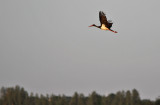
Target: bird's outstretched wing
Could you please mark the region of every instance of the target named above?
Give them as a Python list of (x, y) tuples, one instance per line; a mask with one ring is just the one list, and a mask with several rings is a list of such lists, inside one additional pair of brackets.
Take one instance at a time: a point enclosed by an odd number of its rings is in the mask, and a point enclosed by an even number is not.
[(105, 24), (106, 27), (110, 29), (111, 28), (113, 23), (108, 22), (106, 16), (104, 12), (100, 11), (99, 14), (99, 18), (101, 25), (104, 24)]

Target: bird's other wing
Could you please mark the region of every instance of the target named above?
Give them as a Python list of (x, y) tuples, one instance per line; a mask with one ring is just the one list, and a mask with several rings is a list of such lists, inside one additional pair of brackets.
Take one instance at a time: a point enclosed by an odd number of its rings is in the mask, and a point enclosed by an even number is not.
[(111, 28), (113, 23), (109, 23), (108, 21), (108, 26), (106, 26), (110, 29)]
[(103, 24), (107, 25), (108, 24), (107, 19), (104, 13), (105, 12), (99, 11), (99, 18), (101, 25)]

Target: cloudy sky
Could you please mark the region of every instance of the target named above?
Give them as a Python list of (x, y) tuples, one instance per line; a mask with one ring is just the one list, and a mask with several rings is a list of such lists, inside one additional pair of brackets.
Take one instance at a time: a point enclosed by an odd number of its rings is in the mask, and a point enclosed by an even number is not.
[[(154, 99), (160, 95), (160, 86), (159, 82), (160, 78), (160, 28), (160, 16), (159, 12), (160, 8), (160, 1), (156, 0), (78, 0), (5, 0), (1, 0), (0, 3), (0, 87), (5, 86), (5, 87), (18, 85), (25, 88), (29, 92), (44, 94), (49, 93), (71, 95), (76, 91), (87, 95), (95, 90), (98, 93), (105, 95), (113, 92), (114, 93), (120, 90), (131, 90), (135, 88), (139, 91), (141, 98)], [(87, 27), (93, 23), (99, 25), (99, 18), (98, 13), (100, 10), (104, 11), (107, 17), (114, 22), (112, 29), (119, 32), (116, 34), (108, 31), (104, 31), (96, 28)]]

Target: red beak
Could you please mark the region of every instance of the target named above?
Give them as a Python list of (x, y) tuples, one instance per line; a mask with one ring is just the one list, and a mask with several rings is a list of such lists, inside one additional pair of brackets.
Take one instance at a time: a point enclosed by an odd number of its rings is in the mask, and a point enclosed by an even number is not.
[(92, 27), (94, 25), (91, 25), (87, 27)]

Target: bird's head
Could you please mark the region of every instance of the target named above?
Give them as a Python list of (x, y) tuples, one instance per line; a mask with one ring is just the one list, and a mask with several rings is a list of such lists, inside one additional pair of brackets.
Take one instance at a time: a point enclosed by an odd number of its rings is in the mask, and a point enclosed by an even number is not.
[(95, 26), (97, 25), (93, 24), (88, 27), (91, 27)]

